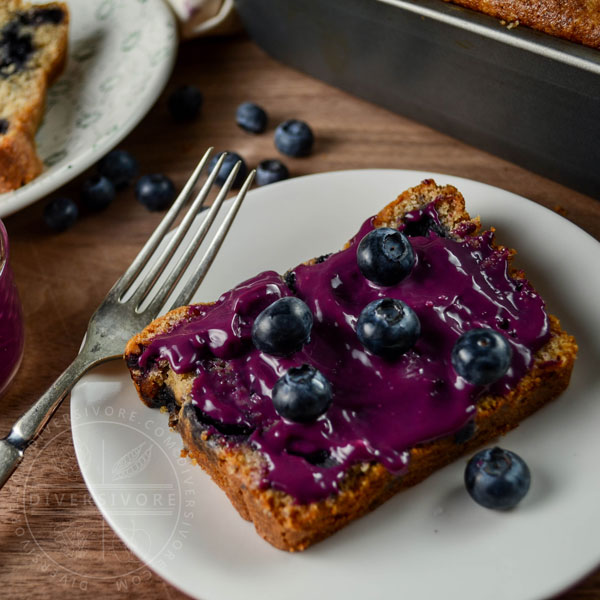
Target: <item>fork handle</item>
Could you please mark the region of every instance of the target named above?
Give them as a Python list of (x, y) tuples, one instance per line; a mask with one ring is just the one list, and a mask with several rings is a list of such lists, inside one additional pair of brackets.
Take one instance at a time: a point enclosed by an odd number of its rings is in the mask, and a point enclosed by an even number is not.
[(3, 487), (23, 458), (26, 448), (30, 445), (43, 429), (63, 400), (74, 385), (80, 378), (93, 364), (84, 354), (79, 354), (75, 359), (50, 387), (14, 424), (9, 435), (0, 441), (0, 489)]

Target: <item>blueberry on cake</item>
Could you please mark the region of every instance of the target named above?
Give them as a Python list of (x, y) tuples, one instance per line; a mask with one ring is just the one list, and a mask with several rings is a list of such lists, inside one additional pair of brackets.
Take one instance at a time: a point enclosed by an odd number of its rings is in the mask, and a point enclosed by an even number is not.
[(0, 193), (16, 189), (32, 180), (42, 171), (42, 164), (36, 151), (34, 138), (43, 114), (47, 88), (61, 73), (66, 60), (69, 14), (66, 4), (57, 2), (41, 5), (27, 4), (19, 0), (4, 0), (0, 5)]
[(282, 276), (272, 271), (263, 272), (223, 294), (215, 303), (180, 307), (154, 321), (127, 343), (125, 359), (142, 402), (169, 413), (170, 425), (181, 433), (185, 453), (206, 470), (244, 518), (253, 522), (259, 534), (276, 547), (290, 551), (304, 550), (450, 462), (516, 427), (523, 419), (558, 396), (568, 385), (577, 350), (575, 340), (565, 332), (522, 272), (511, 267), (513, 251), (496, 243), (494, 230), (482, 231), (478, 220), (468, 216), (462, 195), (454, 188), (426, 179), (365, 221), (343, 250), (300, 264)]

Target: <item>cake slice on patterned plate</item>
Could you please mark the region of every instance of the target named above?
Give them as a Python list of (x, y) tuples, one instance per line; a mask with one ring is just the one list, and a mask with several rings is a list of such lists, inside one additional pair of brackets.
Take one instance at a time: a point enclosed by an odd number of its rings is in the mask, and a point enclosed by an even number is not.
[(65, 66), (68, 37), (69, 12), (66, 4), (57, 2), (41, 5), (26, 4), (19, 0), (3, 0), (0, 4), (0, 194), (18, 188), (35, 178), (42, 170), (42, 163), (37, 154), (34, 138), (42, 118), (48, 86), (59, 76)]

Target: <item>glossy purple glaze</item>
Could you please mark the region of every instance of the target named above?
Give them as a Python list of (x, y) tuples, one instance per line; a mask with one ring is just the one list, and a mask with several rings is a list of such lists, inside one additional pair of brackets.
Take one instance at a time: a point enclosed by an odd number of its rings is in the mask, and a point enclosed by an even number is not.
[[(199, 411), (211, 420), (251, 431), (248, 441), (268, 458), (262, 485), (285, 491), (301, 503), (319, 500), (335, 492), (346, 468), (359, 461), (378, 461), (395, 474), (406, 469), (409, 447), (457, 432), (472, 418), (479, 395), (490, 392), (501, 394), (509, 390), (529, 369), (533, 355), (549, 338), (548, 321), (543, 302), (527, 281), (511, 279), (508, 272), (507, 251), (491, 247), (491, 231), (459, 241), (433, 232), (410, 238), (417, 259), (411, 275), (395, 286), (380, 287), (363, 278), (356, 264), (358, 242), (374, 227), (368, 219), (346, 249), (318, 264), (295, 267), (295, 294), (306, 302), (315, 316), (310, 342), (291, 357), (281, 358), (260, 353), (250, 341), (252, 321), (269, 303), (292, 292), (276, 272), (265, 272), (227, 292), (214, 305), (194, 307), (191, 320), (152, 342), (139, 359), (142, 369), (151, 358), (167, 358), (175, 372), (197, 371), (192, 398)], [(367, 303), (382, 297), (400, 298), (412, 307), (420, 318), (422, 333), (414, 348), (396, 360), (388, 360), (366, 352), (355, 335), (355, 326), (359, 313)], [(453, 370), (450, 359), (452, 347), (462, 332), (474, 327), (491, 327), (506, 335), (513, 349), (513, 361), (508, 373), (491, 387), (479, 388), (464, 381)], [(270, 393), (276, 381), (289, 367), (310, 362), (328, 378), (335, 393), (329, 411), (312, 424), (289, 423), (274, 412)], [(433, 204), (408, 215), (407, 222), (440, 222)], [(215, 369), (214, 357), (224, 360)]]

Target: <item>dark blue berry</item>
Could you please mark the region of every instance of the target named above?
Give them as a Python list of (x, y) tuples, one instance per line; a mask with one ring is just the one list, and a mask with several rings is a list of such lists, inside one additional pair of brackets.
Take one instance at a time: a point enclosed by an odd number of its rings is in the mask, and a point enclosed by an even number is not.
[(459, 444), (463, 444), (472, 439), (477, 431), (477, 426), (475, 420), (471, 419), (462, 427), (454, 434), (454, 443)]
[(391, 298), (382, 298), (369, 303), (362, 311), (357, 321), (356, 332), (359, 339), (364, 346), (374, 354), (384, 356), (393, 357), (404, 353), (414, 346), (421, 332), (420, 322), (415, 312), (407, 304), (400, 300)]
[(10, 124), (10, 123), (7, 119), (1, 118), (0, 119), (0, 134), (4, 134), (8, 131)]
[(472, 457), (465, 470), (465, 485), (468, 492), (477, 503), (487, 508), (502, 510), (510, 509), (517, 505), (527, 493), (530, 487), (531, 477), (529, 469), (521, 457), (514, 453), (497, 447), (482, 450)]
[(447, 237), (448, 231), (430, 215), (423, 214), (416, 220), (405, 220), (403, 232), (407, 237), (427, 237), (431, 232), (440, 237)]
[(268, 159), (260, 162), (257, 167), (256, 172), (256, 182), (258, 186), (262, 186), (290, 178), (289, 177), (289, 172), (286, 166), (282, 162), (277, 159)]
[(252, 330), (252, 339), (256, 348), (266, 353), (279, 356), (286, 356), (298, 351), (309, 339), (313, 322), (313, 316), (308, 306), (298, 298), (290, 296), (281, 298), (272, 303), (258, 315), (254, 322)]
[(273, 405), (277, 413), (290, 421), (306, 423), (313, 421), (326, 412), (332, 401), (332, 391), (330, 383), (317, 369), (307, 364), (297, 367), (291, 367), (276, 383), (273, 389), (272, 396)]
[(64, 21), (65, 15), (64, 11), (60, 8), (34, 8), (20, 15), (20, 20), (22, 24), (27, 25), (40, 26), (38, 25), (49, 24), (58, 25)]
[(180, 87), (170, 94), (167, 103), (168, 109), (174, 120), (181, 122), (191, 121), (196, 118), (199, 113), (203, 103), (203, 95), (197, 87), (190, 85), (185, 85)]
[(476, 328), (465, 332), (457, 341), (452, 351), (452, 364), (456, 372), (468, 382), (477, 385), (487, 385), (493, 383), (505, 375), (510, 366), (512, 358), (512, 349), (505, 337), (494, 330), (486, 328)]
[(175, 187), (171, 179), (162, 174), (151, 174), (142, 176), (136, 184), (135, 193), (137, 200), (150, 210), (155, 211), (163, 210), (169, 207), (173, 201), (176, 195)]
[(58, 232), (63, 231), (74, 225), (78, 218), (79, 212), (77, 205), (72, 199), (65, 197), (57, 197), (45, 205), (43, 213), (43, 217), (47, 225), (52, 229)]
[(274, 139), (276, 148), (284, 154), (295, 157), (307, 156), (311, 151), (314, 141), (314, 136), (312, 130), (305, 122), (298, 120), (287, 120), (279, 125), (276, 129)]
[(409, 240), (404, 234), (395, 229), (389, 228), (377, 228), (365, 235), (359, 244), (357, 251), (357, 260), (360, 271), (368, 279), (377, 285), (388, 286), (395, 285), (408, 276), (415, 263), (415, 255)]
[(81, 193), (81, 199), (84, 206), (91, 210), (97, 211), (105, 209), (115, 199), (115, 189), (113, 184), (107, 177), (100, 175), (96, 175), (84, 181)]
[(24, 69), (34, 50), (34, 47), (31, 34), (27, 31), (23, 31), (18, 19), (11, 21), (0, 30), (0, 79), (5, 78)]
[[(241, 161), (240, 169), (233, 183), (233, 188), (238, 188), (243, 184), (248, 172), (247, 165), (240, 155), (234, 152), (227, 152), (227, 155), (216, 178), (216, 183), (221, 186), (222, 186), (238, 161)], [(218, 160), (223, 153), (221, 152), (211, 159), (209, 166), (211, 172), (215, 167)]]
[(261, 133), (265, 131), (267, 123), (267, 115), (263, 108), (251, 102), (244, 102), (237, 107), (236, 114), (236, 122), (238, 126), (247, 131), (253, 133)]
[(100, 174), (108, 178), (113, 184), (116, 189), (123, 188), (132, 182), (138, 174), (138, 165), (137, 161), (129, 152), (119, 149), (110, 152), (98, 163), (98, 170)]

